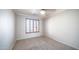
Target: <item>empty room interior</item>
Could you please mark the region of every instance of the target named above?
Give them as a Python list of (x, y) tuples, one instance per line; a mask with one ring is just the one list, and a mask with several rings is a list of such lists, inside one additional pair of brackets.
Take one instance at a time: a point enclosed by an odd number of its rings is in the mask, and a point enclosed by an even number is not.
[(0, 50), (78, 50), (79, 48), (79, 10), (77, 9), (0, 9)]

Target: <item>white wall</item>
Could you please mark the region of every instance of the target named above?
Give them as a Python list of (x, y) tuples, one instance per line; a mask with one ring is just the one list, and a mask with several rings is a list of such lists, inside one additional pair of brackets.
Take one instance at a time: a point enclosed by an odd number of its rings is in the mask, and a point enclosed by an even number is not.
[(0, 9), (0, 49), (11, 49), (13, 46), (13, 42), (14, 44), (15, 39), (14, 36), (15, 38), (15, 34), (14, 21), (14, 12), (13, 14), (12, 10), (4, 9)]
[(46, 20), (45, 23), (45, 28), (46, 32), (45, 30), (45, 35), (53, 39), (68, 45), (73, 47), (79, 49), (79, 10), (67, 10), (63, 12), (62, 13), (52, 17), (51, 18)]
[(42, 20), (40, 18), (40, 32), (38, 33), (34, 33), (26, 34), (25, 31), (25, 18), (33, 18), (38, 19), (38, 17), (36, 16), (30, 16), (20, 15), (16, 15), (16, 39), (18, 40), (25, 39), (29, 38), (34, 37), (42, 36)]

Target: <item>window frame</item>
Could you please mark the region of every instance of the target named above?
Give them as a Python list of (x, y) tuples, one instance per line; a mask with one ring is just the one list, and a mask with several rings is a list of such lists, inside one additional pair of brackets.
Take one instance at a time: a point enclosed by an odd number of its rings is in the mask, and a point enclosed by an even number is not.
[[(27, 34), (32, 33), (36, 33), (40, 32), (40, 21), (41, 20), (37, 19), (25, 18), (25, 33)], [(31, 32), (32, 31), (28, 32), (27, 31), (27, 19), (32, 20), (33, 20), (33, 31)], [(36, 25), (36, 31), (34, 31), (34, 21), (37, 21), (38, 21), (38, 25)], [(31, 30), (31, 22), (29, 23), (30, 27), (29, 25), (30, 29), (28, 30)], [(38, 30), (37, 28), (38, 26)], [(36, 22), (36, 23), (37, 23), (37, 22)]]

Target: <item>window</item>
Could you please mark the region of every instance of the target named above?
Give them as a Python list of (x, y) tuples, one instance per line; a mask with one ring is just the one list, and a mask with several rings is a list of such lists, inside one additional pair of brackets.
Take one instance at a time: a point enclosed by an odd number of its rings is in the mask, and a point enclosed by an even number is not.
[(26, 33), (34, 33), (39, 32), (40, 28), (40, 21), (36, 19), (34, 19), (26, 18), (25, 21), (25, 29)]

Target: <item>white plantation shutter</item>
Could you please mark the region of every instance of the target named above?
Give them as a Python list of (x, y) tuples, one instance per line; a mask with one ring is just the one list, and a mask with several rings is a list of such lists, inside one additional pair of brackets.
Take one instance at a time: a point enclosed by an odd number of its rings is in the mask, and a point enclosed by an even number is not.
[(27, 27), (26, 31), (29, 32), (30, 32), (30, 28), (29, 23), (30, 25), (30, 20), (27, 19), (26, 22), (26, 29)]
[(33, 32), (33, 20), (29, 20), (31, 21), (31, 28), (30, 26), (31, 30), (30, 28), (31, 32)]
[(26, 33), (34, 33), (39, 32), (40, 27), (39, 22), (39, 20), (35, 19), (31, 19), (27, 18), (25, 21), (26, 25), (25, 23), (25, 27)]

